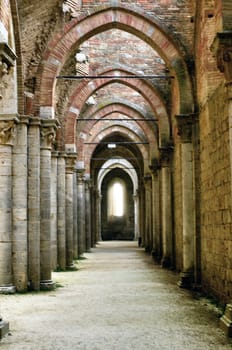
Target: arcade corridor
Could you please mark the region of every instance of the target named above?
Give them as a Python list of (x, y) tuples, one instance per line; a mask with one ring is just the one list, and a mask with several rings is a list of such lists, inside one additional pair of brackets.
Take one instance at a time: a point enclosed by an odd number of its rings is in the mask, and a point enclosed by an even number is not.
[[(0, 301), (0, 339), (8, 332), (9, 325), (23, 333), (13, 332), (18, 345), (32, 335), (38, 340), (40, 325), (59, 326), (59, 332), (53, 328), (49, 342), (57, 341), (64, 328), (67, 333), (60, 338), (71, 341), (90, 342), (95, 334), (81, 328), (88, 320), (86, 310), (93, 311), (93, 319), (103, 323), (98, 335), (99, 341), (108, 340), (104, 328), (111, 317), (101, 318), (101, 309), (96, 309), (97, 316), (88, 304), (93, 296), (92, 306), (98, 307), (98, 303), (111, 300), (112, 311), (119, 308), (119, 320), (111, 325), (113, 344), (122, 341), (125, 321), (121, 300), (127, 300), (129, 287), (133, 310), (128, 310), (128, 345), (141, 340), (131, 336), (130, 327), (134, 328), (134, 337), (140, 332), (133, 324), (141, 314), (144, 323), (140, 326), (148, 344), (156, 341), (153, 337), (158, 328), (163, 340), (173, 334), (174, 346), (178, 347), (179, 334), (176, 325), (188, 327), (182, 343), (193, 346), (198, 342), (204, 341), (204, 350), (219, 339), (205, 329), (203, 318), (198, 322), (192, 304), (185, 308), (189, 300), (184, 290), (199, 290), (214, 299), (224, 308), (220, 323), (226, 336), (232, 336), (232, 0), (0, 0), (0, 295), (5, 294)], [(107, 248), (112, 240), (130, 242), (132, 249), (121, 259), (117, 259), (117, 252), (108, 256)], [(12, 302), (27, 299), (19, 293), (28, 293), (30, 301), (23, 312), (22, 325), (18, 323), (17, 306)], [(170, 285), (171, 294), (157, 276), (170, 276), (170, 271), (174, 271), (178, 284)], [(55, 277), (67, 279), (67, 290), (61, 288), (54, 292)], [(82, 269), (79, 274), (73, 272), (75, 260), (89, 253), (88, 260), (80, 262)], [(31, 323), (32, 307), (43, 314), (42, 321), (35, 316), (36, 328)], [(155, 265), (139, 262), (138, 257), (145, 254)], [(80, 331), (80, 336), (72, 331), (71, 314)], [(165, 328), (166, 321), (178, 312), (180, 317)], [(110, 269), (102, 271), (101, 259), (106, 259)], [(198, 329), (193, 340), (189, 324)], [(208, 333), (208, 343), (198, 335)], [(118, 284), (112, 285), (110, 277), (120, 280)], [(139, 238), (141, 242), (141, 250), (134, 247)], [(140, 293), (137, 314), (136, 299), (138, 289)], [(75, 295), (79, 289), (83, 306)], [(39, 310), (33, 300), (41, 301)], [(69, 294), (75, 308), (69, 306)], [(172, 290), (177, 293), (173, 304)], [(167, 312), (171, 301), (173, 311)], [(42, 346), (47, 350), (46, 337)], [(100, 294), (91, 294), (96, 288)], [(57, 316), (61, 304), (64, 308)], [(42, 308), (48, 312), (47, 320)], [(122, 270), (127, 265), (132, 270)], [(60, 302), (54, 310), (56, 299)], [(50, 289), (51, 294), (42, 294)], [(85, 290), (90, 299), (85, 299)], [(182, 307), (181, 296), (185, 301)]]
[(6, 318), (11, 320), (11, 335), (3, 339), (1, 343), (1, 350), (232, 350), (232, 340), (228, 341), (218, 326), (218, 313), (214, 305), (203, 299), (194, 298), (190, 292), (179, 288), (176, 284), (178, 277), (176, 273), (162, 269), (152, 261), (151, 257), (138, 247), (136, 242), (110, 241), (112, 242), (101, 242), (91, 253), (85, 254), (86, 259), (78, 262), (78, 272), (54, 273), (53, 278), (61, 287), (54, 291), (42, 293), (33, 293), (2, 297), (3, 312)]

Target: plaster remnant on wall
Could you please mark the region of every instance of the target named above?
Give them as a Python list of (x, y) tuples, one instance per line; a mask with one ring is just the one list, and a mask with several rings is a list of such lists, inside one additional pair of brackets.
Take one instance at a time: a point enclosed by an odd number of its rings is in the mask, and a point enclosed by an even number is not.
[(65, 151), (69, 153), (74, 152), (76, 152), (76, 145), (74, 144), (66, 144), (65, 147)]
[(54, 108), (51, 106), (41, 106), (40, 109), (40, 116), (41, 118), (50, 119), (52, 118), (53, 120), (54, 116)]
[(87, 134), (83, 132), (82, 131), (79, 135), (79, 137), (85, 140), (87, 139)]
[(69, 112), (76, 114), (78, 116), (80, 112), (80, 110), (76, 108), (72, 107), (70, 107)]
[(54, 64), (52, 65), (58, 66), (60, 63), (61, 62), (53, 57), (52, 57), (50, 58), (49, 59), (49, 63)]
[(89, 105), (96, 105), (97, 102), (96, 101), (93, 96), (91, 96), (86, 100), (86, 104)]

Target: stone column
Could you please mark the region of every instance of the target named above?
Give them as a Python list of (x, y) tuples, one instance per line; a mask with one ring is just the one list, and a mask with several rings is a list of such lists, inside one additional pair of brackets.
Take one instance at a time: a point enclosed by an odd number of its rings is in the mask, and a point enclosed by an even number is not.
[(92, 242), (91, 235), (91, 200), (90, 195), (91, 181), (88, 174), (85, 177), (85, 226), (86, 244), (86, 250), (87, 252), (90, 251), (91, 247), (91, 240)]
[(57, 189), (58, 167), (58, 152), (54, 151), (52, 152), (51, 165), (51, 266), (52, 270), (58, 269), (57, 268), (57, 216)]
[(73, 253), (74, 259), (77, 259), (78, 257), (78, 243), (77, 224), (77, 180), (76, 171), (74, 172), (73, 181)]
[(19, 116), (20, 123), (17, 126), (15, 145), (13, 149), (13, 194), (12, 192), (13, 200), (12, 206), (13, 216), (13, 248), (12, 252), (13, 260), (13, 278), (17, 291), (26, 291), (28, 286), (28, 238), (27, 233), (28, 229), (27, 214), (27, 201), (28, 197), (27, 181), (28, 167), (27, 148), (28, 144), (27, 137), (29, 118), (28, 116)]
[(96, 191), (96, 214), (95, 212), (96, 218), (96, 239), (95, 243), (99, 242), (97, 241), (102, 241), (101, 226), (101, 204), (102, 198), (101, 194), (97, 189)]
[[(232, 202), (232, 31), (224, 31), (226, 32), (221, 32), (216, 35), (214, 42), (211, 48), (215, 55), (216, 56), (218, 69), (224, 74), (225, 81), (225, 85), (227, 97), (228, 112), (229, 126), (230, 148), (230, 157), (231, 179), (231, 204)], [(224, 315), (221, 317), (220, 322), (221, 327), (225, 332), (228, 336), (232, 337), (232, 299), (229, 304), (227, 304)]]
[(181, 272), (180, 279), (178, 285), (183, 288), (190, 288), (194, 280), (194, 251), (195, 233), (196, 229), (195, 224), (195, 217), (196, 213), (195, 209), (194, 178), (194, 159), (192, 139), (192, 125), (196, 115), (178, 115), (176, 117), (178, 129), (178, 135), (180, 136), (181, 144), (181, 152), (182, 172), (181, 176), (182, 182), (182, 206), (183, 228), (183, 271)]
[(66, 270), (66, 193), (66, 182), (65, 184), (66, 176), (66, 160), (65, 162), (66, 154), (64, 153), (59, 153), (58, 161), (57, 166), (57, 174), (58, 172), (57, 179), (57, 265), (60, 270)]
[(85, 224), (85, 194), (84, 173), (84, 169), (77, 169), (77, 213), (78, 241), (78, 252), (79, 258), (86, 250), (86, 245)]
[(13, 144), (16, 134), (16, 123), (18, 120), (15, 115), (0, 115), (0, 156), (1, 160), (0, 173), (0, 244), (0, 293), (13, 293), (17, 290), (13, 285), (12, 262), (12, 229), (13, 231), (12, 222), (12, 152)]
[(91, 189), (91, 196), (92, 200), (91, 204), (91, 247), (94, 247), (97, 241), (97, 192), (94, 186), (92, 186)]
[(40, 290), (40, 118), (31, 118), (30, 120), (28, 134), (28, 252), (29, 250), (28, 261), (29, 265), (28, 274), (29, 288), (33, 290)]
[(51, 262), (51, 156), (52, 142), (54, 142), (56, 135), (57, 124), (56, 120), (48, 119), (41, 120), (41, 133), (40, 162), (40, 288), (43, 290), (54, 289), (54, 283), (51, 278), (51, 271), (52, 267)]
[(139, 197), (137, 192), (133, 195), (134, 203), (134, 240), (138, 240), (138, 239), (140, 236), (139, 218)]
[(159, 177), (159, 168), (158, 164), (155, 166), (151, 166), (152, 174), (152, 214), (153, 226), (152, 224), (153, 230), (153, 239), (152, 256), (159, 262), (160, 262), (162, 253), (162, 240), (160, 234), (160, 198)]
[(152, 248), (152, 236), (151, 231), (152, 231), (151, 227), (152, 223), (152, 217), (151, 198), (152, 194), (151, 185), (151, 177), (150, 175), (146, 175), (144, 178), (145, 190), (145, 238), (144, 245), (145, 249), (147, 252), (151, 252)]
[(73, 247), (74, 237), (73, 222), (74, 200), (74, 173), (75, 175), (74, 169), (76, 158), (76, 153), (68, 153), (66, 159), (66, 180), (65, 178), (66, 189), (65, 194), (66, 192), (66, 267), (68, 270), (73, 269), (75, 268), (73, 262), (74, 255), (73, 254)]
[(162, 219), (161, 217), (162, 227), (162, 256), (161, 265), (164, 267), (172, 267), (173, 263), (173, 239), (172, 208), (172, 202), (171, 179), (171, 164), (170, 166), (171, 161), (172, 149), (170, 148), (161, 148), (160, 151), (161, 176), (161, 211)]
[(139, 204), (140, 202), (139, 211), (139, 228), (140, 234), (139, 239), (141, 242), (141, 246), (144, 247), (145, 245), (145, 194), (145, 190), (143, 186), (143, 184), (141, 184), (141, 185), (138, 192), (139, 196)]

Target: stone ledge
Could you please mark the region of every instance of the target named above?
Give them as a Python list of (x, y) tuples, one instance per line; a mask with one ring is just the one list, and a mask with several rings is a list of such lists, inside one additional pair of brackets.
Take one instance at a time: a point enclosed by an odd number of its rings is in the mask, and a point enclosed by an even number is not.
[(0, 294), (12, 294), (16, 293), (16, 287), (14, 286), (0, 286)]
[(54, 282), (51, 280), (44, 280), (46, 281), (41, 281), (40, 284), (40, 290), (43, 291), (49, 291), (54, 290), (56, 286), (55, 282)]
[(228, 337), (232, 337), (232, 304), (227, 304), (224, 315), (220, 318), (220, 325), (222, 329)]
[(0, 45), (0, 55), (2, 62), (6, 63), (8, 69), (13, 66), (14, 66), (14, 63), (17, 57), (13, 50), (9, 47), (7, 43), (1, 42)]
[(0, 321), (0, 339), (2, 339), (9, 331), (9, 322), (4, 321)]
[(180, 279), (177, 284), (180, 288), (187, 289), (192, 289), (193, 277), (193, 272), (189, 271), (191, 272), (181, 272), (180, 275)]

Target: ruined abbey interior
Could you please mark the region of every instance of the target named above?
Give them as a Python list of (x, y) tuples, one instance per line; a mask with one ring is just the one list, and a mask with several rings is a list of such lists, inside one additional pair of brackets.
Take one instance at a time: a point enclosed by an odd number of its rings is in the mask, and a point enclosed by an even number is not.
[(53, 288), (52, 270), (72, 270), (74, 259), (91, 249), (99, 240), (138, 240), (144, 250), (164, 267), (179, 272), (179, 286), (185, 288), (197, 288), (214, 297), (225, 306), (226, 321), (232, 328), (232, 73), (232, 0), (127, 0), (96, 1), (86, 0), (0, 0), (0, 293), (10, 293)]

